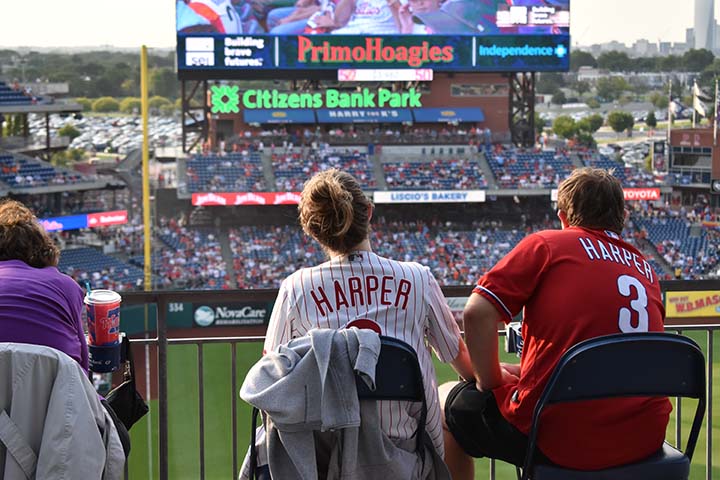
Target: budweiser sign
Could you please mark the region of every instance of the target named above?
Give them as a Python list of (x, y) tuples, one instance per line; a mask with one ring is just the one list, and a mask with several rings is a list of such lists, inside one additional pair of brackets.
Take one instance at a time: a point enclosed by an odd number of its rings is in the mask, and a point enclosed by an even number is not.
[(88, 214), (88, 227), (100, 227), (124, 224), (128, 223), (128, 215), (126, 210), (122, 210), (120, 211), (114, 211), (92, 214)]
[(624, 198), (626, 201), (641, 200), (647, 200), (651, 201), (660, 199), (660, 189), (656, 188), (623, 188)]
[(227, 192), (225, 193), (196, 193), (192, 195), (192, 204), (195, 206), (208, 206), (263, 205), (295, 205), (300, 203), (300, 192)]

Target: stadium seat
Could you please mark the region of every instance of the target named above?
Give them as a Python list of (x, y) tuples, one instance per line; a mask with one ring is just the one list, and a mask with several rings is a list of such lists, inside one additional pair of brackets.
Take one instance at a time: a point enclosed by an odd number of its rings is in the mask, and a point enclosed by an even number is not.
[[(418, 428), (414, 436), (416, 440), (416, 451), (419, 455), (423, 451), (426, 440), (425, 427), (427, 415), (427, 408), (422, 375), (418, 358), (414, 349), (408, 344), (402, 340), (380, 335), (381, 351), (376, 365), (375, 390), (371, 390), (360, 377), (356, 377), (357, 392), (359, 399), (376, 401), (381, 400), (402, 400), (421, 403), (421, 409), (418, 420)], [(256, 436), (257, 420), (259, 412), (258, 408), (253, 408), (252, 417), (250, 452), (250, 472), (257, 472), (249, 478), (265, 479), (270, 477), (261, 477), (255, 464), (256, 456)]]
[[(584, 341), (570, 348), (560, 360), (535, 408), (521, 480), (547, 480), (681, 480), (688, 479), (690, 464), (704, 416), (706, 399), (704, 355), (698, 345), (689, 338), (667, 333), (627, 333), (603, 336)], [(642, 461), (598, 471), (577, 471), (549, 465), (533, 464), (533, 460), (543, 409), (551, 404), (623, 396), (672, 396), (698, 398), (698, 403), (684, 453), (666, 443), (659, 451)]]

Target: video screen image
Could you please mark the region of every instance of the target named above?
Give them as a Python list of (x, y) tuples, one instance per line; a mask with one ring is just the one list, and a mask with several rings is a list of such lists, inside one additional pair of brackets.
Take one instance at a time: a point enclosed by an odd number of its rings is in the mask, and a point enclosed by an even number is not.
[(569, 33), (569, 0), (177, 0), (177, 30), (179, 34), (263, 35), (288, 36), (321, 34), (328, 35), (560, 35)]

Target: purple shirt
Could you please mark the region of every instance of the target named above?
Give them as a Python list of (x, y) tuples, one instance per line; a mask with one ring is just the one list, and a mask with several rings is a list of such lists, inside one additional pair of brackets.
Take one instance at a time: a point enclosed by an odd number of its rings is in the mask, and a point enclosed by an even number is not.
[(82, 314), (84, 293), (80, 286), (70, 277), (59, 272), (56, 267), (34, 268), (19, 260), (0, 261), (0, 342), (15, 342), (49, 346), (63, 352), (75, 360), (87, 371), (88, 367), (88, 351), (82, 321)]

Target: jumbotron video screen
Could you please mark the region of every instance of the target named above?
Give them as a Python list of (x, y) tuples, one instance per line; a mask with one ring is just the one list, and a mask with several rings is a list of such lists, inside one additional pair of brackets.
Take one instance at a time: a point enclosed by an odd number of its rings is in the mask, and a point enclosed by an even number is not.
[(212, 78), (251, 77), (256, 72), (336, 70), (342, 68), (429, 68), (437, 71), (464, 72), (565, 71), (569, 66), (569, 0), (254, 0), (247, 2), (232, 0), (176, 0), (178, 74), (180, 78)]

